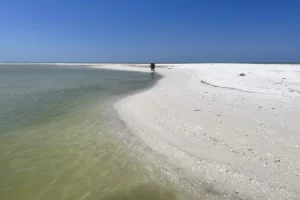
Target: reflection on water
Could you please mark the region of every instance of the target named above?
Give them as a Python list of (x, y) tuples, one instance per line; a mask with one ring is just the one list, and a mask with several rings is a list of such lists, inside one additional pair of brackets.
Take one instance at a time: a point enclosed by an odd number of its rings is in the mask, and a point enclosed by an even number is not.
[(148, 86), (152, 81), (149, 74), (103, 70), (81, 69), (63, 69), (47, 67), (43, 69), (32, 67), (0, 68), (0, 199), (16, 200), (47, 199), (64, 199), (68, 200), (101, 199), (180, 199), (164, 178), (146, 169), (137, 161), (134, 151), (128, 148), (118, 139), (120, 130), (109, 120), (106, 107), (107, 103), (117, 95), (127, 93)]

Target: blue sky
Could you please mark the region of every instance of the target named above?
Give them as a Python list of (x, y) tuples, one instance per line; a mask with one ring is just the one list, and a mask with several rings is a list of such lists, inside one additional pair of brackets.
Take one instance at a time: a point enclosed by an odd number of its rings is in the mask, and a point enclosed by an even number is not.
[(134, 0), (130, 1), (124, 0), (58, 0), (0, 0), (0, 62), (148, 62), (152, 61), (159, 62), (300, 62), (300, 1), (232, 0), (212, 0), (208, 1), (170, 0)]

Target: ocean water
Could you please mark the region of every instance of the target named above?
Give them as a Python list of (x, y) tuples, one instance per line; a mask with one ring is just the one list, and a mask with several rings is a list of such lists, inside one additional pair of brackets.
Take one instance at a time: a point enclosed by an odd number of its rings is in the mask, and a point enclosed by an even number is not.
[(36, 199), (55, 200), (62, 199), (66, 200), (131, 199), (183, 199), (163, 176), (157, 175), (139, 160), (132, 149), (123, 142), (120, 136), (122, 130), (110, 114), (108, 106), (113, 101), (123, 95), (148, 87), (156, 81), (148, 73), (126, 72), (75, 67), (64, 67), (41, 65), (0, 65), (0, 200), (32, 200)]

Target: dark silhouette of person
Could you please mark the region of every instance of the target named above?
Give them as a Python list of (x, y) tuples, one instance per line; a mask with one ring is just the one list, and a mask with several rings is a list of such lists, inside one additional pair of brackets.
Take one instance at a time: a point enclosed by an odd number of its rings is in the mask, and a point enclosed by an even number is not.
[(155, 72), (155, 63), (151, 63), (150, 66), (150, 68), (152, 72)]

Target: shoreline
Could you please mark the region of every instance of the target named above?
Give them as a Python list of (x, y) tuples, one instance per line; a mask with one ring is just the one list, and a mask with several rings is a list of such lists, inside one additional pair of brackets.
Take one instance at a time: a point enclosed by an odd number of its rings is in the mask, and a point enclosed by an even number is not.
[[(300, 137), (300, 128), (297, 122), (300, 116), (299, 93), (298, 94), (300, 70), (299, 66), (263, 65), (256, 67), (238, 64), (223, 66), (219, 64), (199, 64), (171, 65), (171, 69), (167, 69), (168, 65), (164, 64), (165, 68), (156, 69), (164, 78), (158, 81), (154, 86), (136, 94), (130, 95), (116, 102), (115, 108), (120, 118), (134, 135), (140, 139), (143, 144), (151, 149), (156, 156), (152, 156), (152, 160), (158, 163), (173, 181), (185, 186), (191, 192), (207, 199), (236, 199), (240, 198), (261, 199), (296, 199), (300, 197), (299, 178), (300, 173), (299, 152), (297, 142)], [(107, 65), (99, 68), (122, 70), (133, 70), (149, 72), (149, 68), (141, 68), (134, 66), (115, 65), (111, 66)], [(229, 90), (233, 85), (239, 89), (254, 91), (259, 93), (246, 93), (235, 90)], [(214, 87), (202, 83), (203, 80), (222, 87)], [(247, 73), (245, 77), (238, 77), (238, 71)], [(264, 82), (266, 78), (268, 82)]]

